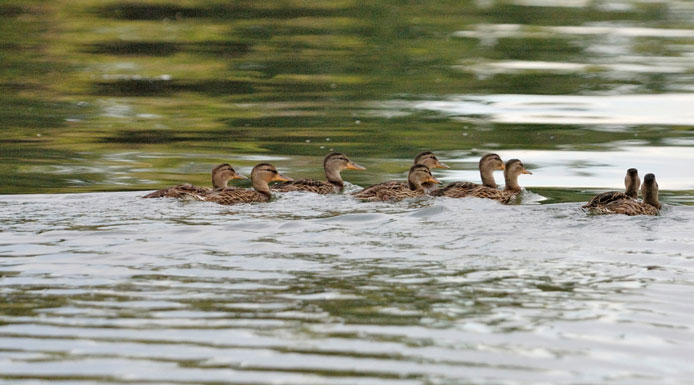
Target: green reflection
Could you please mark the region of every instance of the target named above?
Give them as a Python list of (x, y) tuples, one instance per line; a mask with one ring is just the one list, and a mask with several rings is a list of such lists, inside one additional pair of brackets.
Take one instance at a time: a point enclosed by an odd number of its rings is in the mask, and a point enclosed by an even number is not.
[[(670, 24), (686, 30), (694, 27), (669, 9), (667, 3), (647, 4), (629, 1), (630, 7), (612, 9), (591, 3), (583, 7), (522, 6), (511, 2), (461, 2), (387, 1), (366, 5), (352, 1), (225, 2), (189, 1), (102, 2), (94, 0), (45, 2), (14, 0), (0, 5), (0, 128), (3, 132), (0, 150), (5, 165), (0, 193), (18, 193), (149, 189), (176, 182), (207, 183), (207, 169), (220, 160), (249, 167), (258, 160), (249, 156), (281, 157), (278, 167), (310, 177), (322, 177), (321, 158), (332, 149), (347, 152), (369, 166), (369, 170), (350, 179), (359, 184), (375, 183), (402, 173), (415, 153), (424, 149), (450, 153), (532, 149), (555, 150), (616, 149), (616, 142), (633, 139), (635, 134), (647, 145), (690, 134), (693, 127), (646, 127), (635, 123), (614, 131), (578, 124), (544, 125), (491, 123), (486, 114), (473, 112), (462, 119), (387, 104), (400, 101), (445, 100), (452, 95), (525, 94), (566, 95), (681, 92), (692, 87), (691, 69), (657, 72), (621, 71), (603, 68), (620, 56), (633, 55), (628, 64), (650, 65), (653, 57), (677, 61), (694, 37), (647, 36), (605, 38), (591, 33), (547, 33), (541, 27), (609, 25), (639, 28), (661, 28)], [(581, 63), (589, 65), (588, 70), (531, 70), (484, 72), (495, 61)], [(500, 24), (523, 25), (526, 29), (500, 34), (483, 28)], [(481, 31), (478, 37), (455, 37), (456, 31)]]

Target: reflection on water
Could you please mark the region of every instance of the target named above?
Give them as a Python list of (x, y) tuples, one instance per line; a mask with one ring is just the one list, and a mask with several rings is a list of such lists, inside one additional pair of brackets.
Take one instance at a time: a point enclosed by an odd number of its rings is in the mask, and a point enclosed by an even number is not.
[(139, 199), (139, 193), (8, 196), (1, 198), (0, 272), (0, 384), (67, 383), (265, 383), (378, 384), (474, 383), (649, 384), (667, 377), (669, 383), (684, 384), (691, 378), (692, 309), (689, 297), (694, 276), (690, 265), (694, 214), (690, 207), (667, 207), (660, 217), (585, 216), (575, 204), (505, 206), (476, 199), (430, 199), (392, 204), (354, 202), (350, 197), (287, 193), (272, 203), (226, 207), (206, 203)]
[[(475, 1), (448, 3), (406, 3), (386, 1), (375, 4), (308, 2), (150, 2), (96, 1), (62, 2), (54, 6), (29, 0), (14, 0), (0, 8), (0, 119), (3, 193), (146, 189), (183, 181), (205, 183), (207, 170), (221, 160), (252, 168), (246, 156), (281, 158), (288, 173), (321, 178), (321, 158), (332, 149), (345, 152), (369, 167), (369, 172), (354, 175), (353, 182), (362, 185), (402, 176), (414, 153), (429, 149), (454, 158), (478, 156), (487, 151), (502, 151), (510, 157), (538, 150), (549, 152), (575, 151), (574, 163), (583, 163), (584, 150), (612, 151), (617, 159), (623, 142), (639, 139), (638, 147), (688, 146), (693, 122), (689, 107), (694, 89), (691, 60), (694, 44), (694, 7), (691, 2), (591, 1)], [(598, 180), (567, 184), (570, 169), (552, 181), (538, 177), (538, 187), (590, 187)], [(684, 169), (669, 189), (691, 189), (692, 172)], [(612, 186), (611, 174), (601, 174), (600, 183)], [(665, 169), (650, 169), (657, 174), (671, 174)], [(588, 171), (599, 175), (601, 167)]]

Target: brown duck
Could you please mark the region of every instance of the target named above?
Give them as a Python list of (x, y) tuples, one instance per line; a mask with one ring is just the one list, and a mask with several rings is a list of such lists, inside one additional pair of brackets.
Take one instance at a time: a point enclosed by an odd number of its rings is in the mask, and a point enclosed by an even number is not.
[(479, 188), (484, 187), (495, 189), (498, 187), (493, 176), (493, 172), (497, 170), (504, 170), (505, 166), (499, 155), (491, 153), (493, 154), (487, 154), (481, 157), (478, 167), (481, 175), (482, 185), (477, 184), (470, 182), (453, 182), (442, 188), (433, 192), (432, 195), (439, 196), (445, 196), (458, 198), (468, 196), (475, 193)]
[(661, 207), (658, 197), (659, 188), (654, 174), (650, 173), (644, 176), (644, 180), (641, 188), (642, 202), (625, 195), (620, 199), (616, 199), (602, 203), (596, 206), (587, 208), (591, 213), (602, 214), (620, 214), (632, 216), (639, 215), (658, 215)]
[(146, 195), (142, 198), (159, 198), (163, 197), (178, 198), (192, 194), (196, 194), (200, 195), (210, 193), (215, 189), (222, 189), (227, 188), (228, 181), (236, 179), (248, 179), (244, 176), (239, 174), (233, 169), (231, 165), (225, 163), (217, 166), (212, 170), (212, 181), (213, 189), (205, 187), (200, 187), (189, 184), (183, 184), (159, 190)]
[(367, 169), (353, 162), (344, 154), (335, 152), (327, 155), (324, 159), (324, 168), (327, 181), (321, 181), (310, 179), (301, 179), (285, 182), (272, 187), (273, 191), (287, 192), (296, 191), (303, 191), (321, 194), (339, 193), (343, 190), (344, 184), (340, 172), (344, 170), (364, 170)]
[(367, 201), (399, 201), (403, 199), (422, 196), (427, 194), (424, 184), (428, 183), (435, 184), (441, 183), (433, 177), (428, 167), (418, 163), (410, 168), (408, 176), (407, 189), (400, 188), (401, 185), (388, 182), (371, 186), (357, 193), (353, 194), (355, 198)]
[[(424, 165), (430, 169), (437, 168), (442, 168), (446, 169), (450, 167), (439, 161), (435, 155), (431, 151), (422, 152), (416, 155), (414, 159), (414, 166), (419, 164)], [(357, 194), (370, 195), (371, 193), (369, 189), (378, 187), (379, 191), (386, 188), (394, 191), (401, 190), (406, 192), (410, 190), (409, 183), (404, 181), (389, 181), (363, 189)], [(421, 185), (427, 193), (435, 189), (437, 185), (436, 183), (426, 182)]]
[(234, 189), (218, 190), (204, 195), (190, 194), (194, 199), (226, 205), (243, 203), (266, 202), (272, 198), (268, 184), (273, 181), (291, 181), (292, 179), (279, 174), (279, 173), (273, 165), (266, 163), (262, 163), (255, 166), (251, 173), (251, 178), (253, 189)]
[[(453, 198), (473, 197), (491, 199), (499, 201), (503, 203), (510, 203), (521, 192), (521, 188), (518, 183), (518, 177), (522, 174), (532, 174), (532, 172), (526, 170), (522, 162), (517, 159), (510, 159), (503, 167), (504, 171), (505, 183), (504, 189), (500, 189), (485, 185), (479, 185), (468, 182), (462, 182), (454, 183), (432, 193), (435, 196), (445, 196)], [(496, 164), (497, 160), (492, 156), (486, 160), (491, 164)], [(489, 184), (494, 184), (493, 179), (483, 178)]]
[(606, 205), (608, 203), (619, 200), (628, 199), (636, 200), (641, 183), (637, 169), (633, 168), (627, 169), (627, 172), (624, 181), (625, 187), (625, 191), (624, 193), (616, 191), (610, 191), (599, 194), (593, 197), (587, 204), (582, 207), (585, 209), (591, 209)]

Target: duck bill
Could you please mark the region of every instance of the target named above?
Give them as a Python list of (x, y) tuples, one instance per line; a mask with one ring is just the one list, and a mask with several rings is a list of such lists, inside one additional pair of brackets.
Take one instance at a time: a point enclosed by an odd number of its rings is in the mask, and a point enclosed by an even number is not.
[(348, 170), (366, 170), (366, 168), (362, 166), (350, 161), (347, 165), (345, 169)]
[(248, 179), (248, 178), (240, 174), (236, 174), (231, 178), (232, 180), (239, 179)]
[(434, 168), (436, 168), (449, 169), (450, 167), (444, 163), (440, 162), (437, 159), (436, 165), (435, 163)]
[(425, 182), (437, 184), (441, 184), (441, 182), (435, 178), (433, 177), (429, 177), (431, 178), (428, 178)]
[(293, 179), (289, 177), (284, 176), (280, 174), (276, 174), (271, 181), (278, 181), (280, 182), (293, 181)]
[(502, 171), (506, 169), (505, 165), (503, 162), (501, 165), (497, 170), (502, 170)]
[(522, 174), (527, 174), (532, 175), (532, 172), (529, 171), (525, 169), (523, 169), (522, 172)]

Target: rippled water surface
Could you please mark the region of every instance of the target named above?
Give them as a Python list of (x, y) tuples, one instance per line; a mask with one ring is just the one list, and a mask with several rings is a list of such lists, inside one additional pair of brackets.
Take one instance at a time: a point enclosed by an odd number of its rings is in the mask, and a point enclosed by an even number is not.
[(587, 216), (574, 204), (532, 205), (533, 194), (526, 192), (527, 205), (506, 206), (476, 199), (429, 199), (391, 204), (357, 202), (346, 196), (318, 197), (301, 193), (284, 194), (272, 203), (226, 207), (208, 203), (140, 199), (137, 193), (3, 196), (0, 271), (0, 383), (220, 383), (423, 384), (428, 383), (687, 384), (692, 376), (694, 308), (690, 299), (694, 284), (692, 207), (668, 206), (660, 217)]
[[(7, 0), (0, 2), (0, 260), (0, 384), (486, 384), (691, 384), (694, 314), (692, 307), (694, 237), (694, 2), (630, 0), (323, 1), (111, 0)], [(480, 200), (424, 199), (391, 204), (355, 202), (347, 196), (282, 195), (269, 204), (226, 207), (206, 203), (138, 199), (147, 191), (185, 182), (208, 186), (210, 168), (225, 161), (247, 176), (254, 164), (269, 161), (290, 177), (323, 178), (322, 159), (330, 151), (343, 151), (368, 170), (343, 172), (350, 190), (390, 179), (404, 179), (416, 152), (432, 150), (452, 169), (433, 171), (442, 181), (478, 180), (479, 155), (496, 151), (503, 159), (520, 158), (533, 173), (519, 179), (527, 190), (520, 205), (506, 206)], [(587, 216), (578, 207), (598, 190), (621, 189), (625, 168), (656, 174), (665, 208), (659, 217)]]

